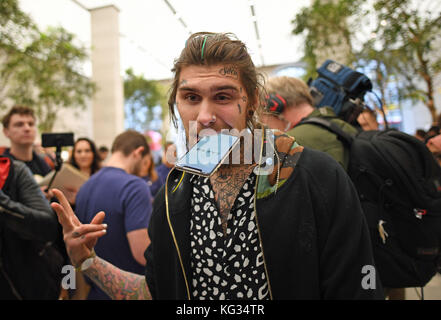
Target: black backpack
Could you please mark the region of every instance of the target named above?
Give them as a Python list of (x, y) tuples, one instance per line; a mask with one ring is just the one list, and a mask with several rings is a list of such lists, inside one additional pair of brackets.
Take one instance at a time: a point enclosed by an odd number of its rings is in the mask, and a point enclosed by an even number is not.
[(350, 155), (348, 173), (358, 192), (361, 204), (369, 227), (377, 271), (384, 287), (394, 288), (415, 287), (424, 287), (436, 273), (440, 262), (441, 230), (441, 168), (423, 142), (405, 133), (392, 129), (381, 131), (363, 131), (354, 136), (345, 133), (339, 126), (325, 119), (319, 118), (308, 118), (298, 124), (308, 123), (318, 125), (331, 131), (349, 148)]

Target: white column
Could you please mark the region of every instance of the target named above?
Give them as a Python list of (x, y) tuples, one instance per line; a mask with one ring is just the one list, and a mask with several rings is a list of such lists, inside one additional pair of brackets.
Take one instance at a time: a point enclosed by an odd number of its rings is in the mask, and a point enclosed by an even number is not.
[(106, 145), (110, 148), (112, 142), (116, 136), (124, 130), (124, 112), (123, 81), (120, 73), (119, 18), (119, 9), (112, 5), (90, 9), (91, 16), (92, 64), (92, 80), (97, 84), (97, 90), (92, 102), (93, 116), (93, 137), (98, 147), (102, 145)]

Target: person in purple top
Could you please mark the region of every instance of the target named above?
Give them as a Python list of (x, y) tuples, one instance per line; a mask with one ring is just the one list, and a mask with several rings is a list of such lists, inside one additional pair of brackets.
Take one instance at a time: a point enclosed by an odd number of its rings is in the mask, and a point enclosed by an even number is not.
[[(144, 253), (150, 242), (147, 230), (152, 209), (152, 200), (150, 191), (146, 182), (140, 177), (145, 175), (150, 159), (149, 148), (144, 136), (137, 132), (129, 130), (116, 137), (111, 150), (112, 154), (105, 166), (88, 180), (80, 189), (77, 195), (75, 214), (82, 223), (90, 223), (96, 212), (105, 211), (105, 217), (103, 223), (108, 226), (106, 234), (95, 247), (96, 253), (104, 257), (120, 268), (138, 274), (143, 274), (146, 262)], [(99, 287), (90, 282), (91, 289), (88, 295), (88, 300), (105, 299), (110, 299)]]

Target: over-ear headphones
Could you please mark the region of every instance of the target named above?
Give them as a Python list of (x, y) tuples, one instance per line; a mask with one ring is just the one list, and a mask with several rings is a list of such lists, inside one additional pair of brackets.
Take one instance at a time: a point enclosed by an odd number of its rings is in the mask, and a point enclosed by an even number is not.
[(287, 105), (286, 101), (283, 97), (278, 94), (270, 94), (270, 95), (266, 97), (267, 101), (266, 106), (267, 111), (273, 112), (279, 114), (283, 112)]

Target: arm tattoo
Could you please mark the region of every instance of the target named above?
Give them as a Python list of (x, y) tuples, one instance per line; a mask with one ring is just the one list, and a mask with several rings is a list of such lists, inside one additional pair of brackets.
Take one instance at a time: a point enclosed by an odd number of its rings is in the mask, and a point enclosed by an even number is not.
[(124, 271), (112, 265), (99, 257), (96, 257), (91, 267), (84, 271), (83, 274), (87, 275), (94, 283), (114, 300), (151, 300), (152, 298), (144, 277), (144, 276)]

